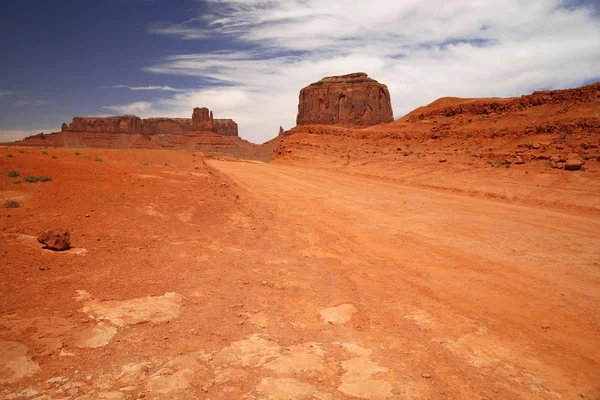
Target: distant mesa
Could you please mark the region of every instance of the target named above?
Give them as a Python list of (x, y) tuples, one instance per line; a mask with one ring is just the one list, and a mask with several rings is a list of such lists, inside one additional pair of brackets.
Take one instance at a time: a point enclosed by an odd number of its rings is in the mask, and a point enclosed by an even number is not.
[(202, 151), (218, 147), (250, 147), (252, 144), (240, 138), (237, 123), (231, 119), (214, 119), (213, 114), (208, 108), (194, 108), (192, 118), (174, 118), (162, 117), (142, 119), (134, 115), (128, 115), (105, 117), (73, 117), (71, 124), (63, 123), (60, 132), (34, 135), (14, 143), (18, 145), (31, 146), (127, 148), (137, 148), (144, 149), (153, 148), (198, 150)]
[(394, 121), (390, 95), (387, 86), (372, 79), (365, 73), (353, 73), (348, 75), (327, 77), (302, 89), (300, 93), (297, 120), (297, 125), (317, 124), (326, 125), (340, 125), (350, 127), (366, 127), (383, 123), (388, 123)]
[(70, 124), (63, 123), (61, 128), (62, 132), (101, 133), (121, 133), (151, 135), (165, 134), (166, 135), (185, 135), (191, 132), (212, 132), (224, 136), (239, 136), (237, 123), (230, 119), (213, 119), (213, 112), (204, 107), (202, 108), (195, 108), (191, 119), (187, 118), (168, 118), (164, 117), (143, 119), (133, 115), (129, 115), (106, 117), (74, 117)]

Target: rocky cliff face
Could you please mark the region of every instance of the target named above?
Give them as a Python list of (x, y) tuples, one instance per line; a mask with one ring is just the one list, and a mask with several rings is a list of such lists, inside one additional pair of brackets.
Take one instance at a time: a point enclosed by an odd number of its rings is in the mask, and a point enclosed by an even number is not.
[(238, 136), (238, 126), (236, 122), (230, 119), (214, 119), (214, 132), (220, 135), (225, 136)]
[(297, 125), (313, 124), (338, 125), (364, 127), (393, 121), (393, 115), (390, 95), (386, 86), (370, 78), (364, 73), (356, 73), (341, 76), (327, 77), (301, 90), (299, 100)]
[(184, 135), (192, 129), (192, 120), (183, 118), (175, 119), (177, 118), (150, 118), (145, 120), (144, 118), (141, 133), (148, 135), (159, 134)]
[(64, 124), (62, 126), (62, 130), (69, 132), (107, 133), (140, 133), (142, 129), (142, 119), (136, 116), (124, 115), (126, 116), (102, 117), (74, 117), (70, 125)]
[(185, 135), (192, 131), (201, 132), (212, 132), (224, 136), (239, 136), (237, 123), (230, 119), (213, 119), (213, 113), (206, 108), (195, 108), (191, 119), (187, 118), (154, 118), (142, 119), (136, 116), (92, 117), (75, 117), (70, 124), (62, 123), (61, 132), (98, 133), (124, 133), (131, 134), (140, 133), (146, 135), (154, 135), (158, 134), (169, 135)]
[(202, 108), (194, 108), (192, 118), (192, 131), (207, 131), (214, 132), (214, 126), (213, 113), (203, 106)]

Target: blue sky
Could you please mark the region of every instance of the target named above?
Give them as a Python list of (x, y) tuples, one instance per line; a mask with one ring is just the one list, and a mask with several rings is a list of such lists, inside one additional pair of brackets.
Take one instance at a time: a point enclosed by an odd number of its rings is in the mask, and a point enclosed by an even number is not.
[(279, 0), (100, 0), (4, 0), (0, 17), (0, 49), (4, 59), (0, 65), (0, 141), (14, 140), (31, 133), (55, 131), (74, 116), (134, 114), (144, 117), (157, 116), (190, 117), (193, 107), (206, 106), (213, 110), (217, 118), (234, 118), (239, 124), (242, 137), (260, 143), (276, 135), (281, 124), (286, 128), (294, 126), (299, 89), (325, 76), (363, 71), (389, 86), (396, 118), (441, 96), (483, 97), (520, 95), (537, 89), (573, 87), (600, 80), (600, 10), (598, 0), (450, 0), (443, 2), (436, 0)]

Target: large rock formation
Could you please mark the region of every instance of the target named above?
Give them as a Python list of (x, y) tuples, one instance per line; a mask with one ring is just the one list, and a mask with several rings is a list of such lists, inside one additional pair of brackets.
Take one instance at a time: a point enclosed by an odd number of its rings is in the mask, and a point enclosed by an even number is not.
[(192, 131), (207, 131), (214, 132), (214, 126), (213, 113), (205, 107), (200, 108), (194, 108), (192, 118)]
[(237, 123), (230, 119), (214, 119), (211, 111), (206, 108), (194, 108), (192, 118), (154, 118), (142, 119), (136, 116), (92, 117), (75, 117), (70, 124), (62, 124), (61, 131), (50, 135), (40, 134), (28, 137), (16, 143), (21, 145), (32, 146), (83, 147), (127, 148), (154, 148), (202, 150), (218, 147), (226, 147), (230, 146), (247, 147), (253, 145), (239, 137)]
[(142, 129), (142, 119), (136, 116), (126, 115), (125, 116), (103, 117), (74, 117), (70, 125), (62, 124), (62, 131), (75, 132), (104, 133), (140, 133)]
[(154, 118), (142, 119), (136, 116), (92, 117), (74, 117), (71, 124), (62, 123), (61, 132), (100, 133), (127, 133), (131, 134), (140, 133), (146, 135), (166, 134), (167, 135), (184, 135), (191, 131), (204, 132), (212, 132), (224, 136), (239, 136), (237, 123), (230, 119), (213, 119), (213, 113), (206, 108), (195, 108), (191, 119), (187, 118)]
[(145, 135), (162, 134), (183, 135), (190, 131), (192, 127), (192, 120), (185, 118), (151, 118), (143, 120), (141, 133), (145, 134)]
[(393, 115), (390, 95), (386, 86), (370, 78), (364, 73), (355, 73), (342, 76), (327, 77), (301, 90), (299, 100), (297, 125), (313, 124), (336, 125), (364, 127), (393, 121)]
[(225, 136), (238, 136), (238, 126), (236, 122), (230, 119), (214, 119), (214, 132), (220, 135)]

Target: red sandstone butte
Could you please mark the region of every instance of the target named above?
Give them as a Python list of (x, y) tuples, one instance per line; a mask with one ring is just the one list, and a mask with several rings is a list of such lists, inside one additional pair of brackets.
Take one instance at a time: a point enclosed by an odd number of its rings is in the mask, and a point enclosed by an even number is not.
[(225, 136), (238, 136), (238, 126), (236, 122), (231, 119), (214, 119), (214, 132), (220, 135)]
[(192, 118), (192, 131), (207, 131), (214, 132), (214, 125), (213, 114), (206, 106), (201, 108), (194, 108)]
[(354, 73), (341, 76), (327, 77), (302, 89), (299, 98), (297, 125), (315, 124), (365, 127), (394, 121), (390, 96), (387, 86), (370, 78), (364, 73)]

